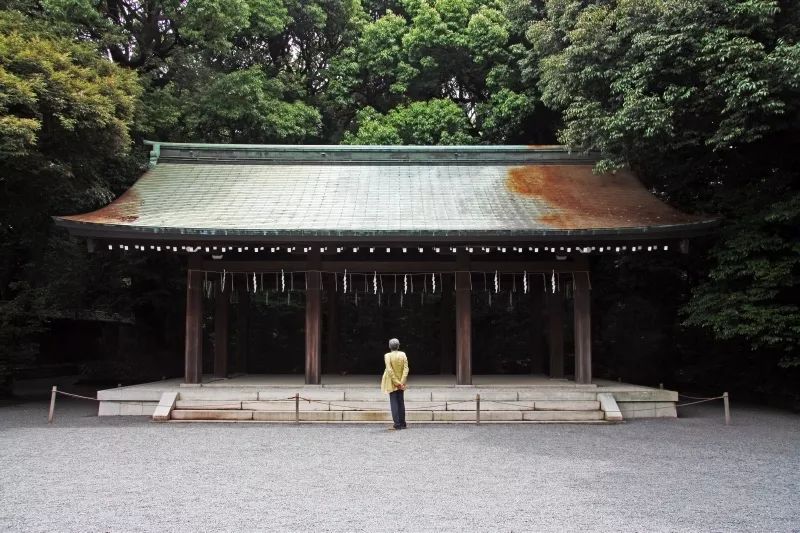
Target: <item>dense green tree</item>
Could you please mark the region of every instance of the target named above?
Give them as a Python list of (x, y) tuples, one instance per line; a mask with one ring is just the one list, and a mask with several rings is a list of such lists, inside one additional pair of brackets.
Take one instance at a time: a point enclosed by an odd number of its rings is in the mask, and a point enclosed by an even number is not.
[[(46, 28), (16, 12), (0, 12), (0, 377), (8, 377), (9, 367), (35, 352), (35, 337), (48, 310), (80, 303), (73, 299), (65, 269), (81, 268), (86, 260), (72, 254), (70, 242), (50, 239), (50, 215), (92, 209), (112, 199), (120, 187), (119, 176), (130, 176), (133, 169), (128, 155), (130, 144), (129, 130), (140, 89), (135, 73), (117, 66), (102, 58), (93, 46), (55, 35)], [(61, 265), (60, 271), (48, 272), (53, 265)]]
[(710, 251), (714, 264), (707, 281), (699, 285), (685, 310), (686, 324), (710, 328), (719, 339), (726, 340), (743, 340), (754, 350), (780, 353), (779, 365), (786, 367), (800, 367), (800, 293), (798, 286), (800, 270), (800, 194), (795, 193), (787, 199), (768, 206), (757, 207), (731, 221), (723, 230), (722, 240)]
[(348, 144), (414, 144), (425, 145), (436, 144), (447, 145), (470, 144), (474, 141), (471, 131), (471, 126), (462, 108), (449, 99), (435, 99), (396, 107), (383, 116), (367, 106), (358, 113), (358, 131), (354, 134), (346, 134), (344, 141)]
[(767, 0), (736, 1), (628, 0), (589, 3), (570, 0), (547, 0), (544, 17), (531, 25), (528, 33), (532, 46), (525, 73), (538, 83), (546, 104), (563, 112), (564, 125), (559, 140), (577, 149), (602, 152), (601, 169), (630, 165), (667, 198), (689, 210), (705, 210), (721, 214), (723, 225), (710, 252), (711, 276), (702, 279), (685, 311), (686, 324), (706, 327), (721, 340), (735, 339), (784, 365), (800, 365), (800, 295), (797, 288), (800, 263), (797, 226), (800, 197), (798, 167), (800, 92), (800, 17), (796, 3)]
[(766, 134), (789, 127), (797, 117), (800, 86), (800, 46), (797, 42), (798, 14), (781, 10), (774, 0), (737, 1), (733, 0), (624, 0), (608, 3), (602, 2), (582, 8), (583, 3), (575, 0), (551, 0), (545, 3), (547, 17), (532, 24), (528, 34), (533, 44), (534, 59), (526, 73), (538, 78), (545, 104), (563, 111), (565, 125), (559, 135), (561, 142), (580, 149), (600, 150), (606, 157), (601, 168), (688, 150), (726, 151), (763, 138)]
[[(720, 214), (720, 232), (696, 245), (690, 256), (664, 262), (640, 257), (596, 264), (601, 288), (596, 289), (598, 369), (610, 375), (629, 365), (613, 353), (627, 349), (648, 355), (662, 374), (710, 376), (740, 379), (742, 386), (770, 391), (796, 389), (800, 324), (798, 280), (800, 209), (800, 4), (792, 0), (201, 0), (184, 1), (7, 0), (0, 4), (0, 327), (0, 361), (36, 354), (35, 340), (48, 318), (68, 308), (139, 309), (139, 319), (180, 315), (180, 271), (176, 262), (162, 258), (120, 258), (111, 253), (87, 255), (76, 243), (52, 234), (50, 215), (91, 210), (120, 194), (141, 171), (142, 156), (131, 150), (143, 137), (174, 141), (405, 144), (550, 143), (558, 139), (576, 149), (602, 153), (601, 170), (630, 165), (657, 194), (685, 210)], [(639, 336), (641, 313), (654, 317)]]
[[(550, 142), (553, 129), (550, 122), (537, 120), (548, 113), (539, 102), (536, 86), (522, 83), (520, 61), (525, 57), (524, 24), (512, 22), (507, 15), (511, 12), (533, 17), (532, 12), (513, 10), (515, 6), (502, 0), (403, 0), (399, 14), (390, 10), (373, 21), (363, 25), (359, 39), (333, 60), (329, 71), (330, 85), (327, 96), (333, 115), (343, 128), (372, 128), (372, 121), (366, 121), (361, 109), (385, 115), (396, 108), (401, 115), (412, 102), (430, 102), (429, 109), (437, 109), (437, 100), (446, 99), (460, 106), (469, 121), (474, 142), (529, 142), (531, 138)], [(369, 134), (358, 131), (355, 139), (388, 138), (373, 131)]]
[(192, 93), (192, 98), (183, 101), (179, 111), (182, 116), (182, 127), (177, 131), (185, 137), (213, 142), (227, 142), (242, 143), (251, 142), (297, 143), (320, 136), (321, 117), (316, 109), (300, 101), (291, 101), (286, 95), (285, 85), (280, 78), (269, 78), (258, 66), (225, 74), (210, 75), (201, 88)]

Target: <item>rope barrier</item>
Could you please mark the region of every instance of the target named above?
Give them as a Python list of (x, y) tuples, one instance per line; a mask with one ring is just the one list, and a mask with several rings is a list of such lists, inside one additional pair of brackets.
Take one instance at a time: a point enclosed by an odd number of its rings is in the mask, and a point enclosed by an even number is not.
[(710, 400), (719, 399), (723, 397), (721, 396), (711, 398), (705, 397), (695, 397), (687, 395), (681, 394), (679, 392), (678, 396), (681, 397), (693, 400)]
[[(519, 411), (532, 411), (536, 410), (535, 407), (528, 407), (516, 404), (513, 404), (509, 402), (507, 402), (496, 400), (482, 400), (485, 402), (489, 403), (493, 403), (512, 406), (516, 407), (525, 407), (524, 409), (520, 408)], [(520, 400), (523, 401), (527, 401), (525, 400)], [(533, 401), (531, 400), (526, 400), (529, 401)]]
[(98, 399), (80, 395), (69, 393), (63, 391), (55, 390), (56, 393), (59, 394), (71, 397), (90, 400), (95, 401), (102, 401)]
[(657, 406), (645, 408), (637, 409), (626, 409), (624, 413), (650, 411), (675, 408), (693, 405), (719, 399), (722, 397), (713, 398), (689, 403), (671, 405), (665, 406)]
[(698, 404), (707, 402), (715, 400), (724, 399), (723, 395), (718, 397), (710, 398), (709, 398), (691, 402), (680, 404), (676, 403), (675, 407), (681, 407)]
[[(696, 397), (681, 394), (677, 395), (694, 401), (665, 406), (657, 406), (639, 409), (626, 409), (625, 414), (645, 411), (654, 412), (660, 409), (669, 409), (689, 406), (719, 400), (724, 400), (725, 425), (730, 425), (729, 395), (726, 391), (722, 395), (708, 398)], [(295, 401), (296, 422), (299, 423), (299, 401), (302, 400), (308, 403), (316, 403), (325, 405), (329, 408), (336, 407), (343, 410), (360, 412), (371, 411), (375, 410), (308, 398), (302, 397), (298, 393), (284, 399), (273, 399), (257, 400), (263, 402), (280, 402)], [(475, 402), (476, 406), (476, 423), (480, 423), (480, 397), (478, 393), (474, 399), (457, 401), (447, 401), (443, 403), (425, 405), (407, 409), (407, 411), (420, 411), (431, 410), (442, 407), (447, 411), (449, 406)], [(54, 417), (55, 399), (58, 394), (70, 397), (98, 402), (103, 400), (58, 390), (54, 385), (51, 391), (51, 399), (48, 419), (48, 423), (52, 423)], [(492, 403), (517, 407), (519, 411), (540, 411), (535, 408), (535, 401), (532, 407), (524, 406), (506, 401), (494, 400), (487, 400)], [(131, 404), (139, 402), (111, 400), (117, 403)]]
[(408, 411), (419, 411), (432, 410), (440, 407), (444, 407), (446, 411), (447, 410), (448, 404), (448, 402), (446, 402), (442, 404), (436, 404), (432, 405), (405, 409)]
[[(639, 409), (626, 409), (625, 414), (636, 412), (641, 412), (645, 411), (654, 412), (660, 409), (668, 409), (688, 406), (719, 400), (723, 400), (724, 408), (724, 415), (725, 425), (730, 425), (731, 419), (730, 415), (729, 396), (727, 392), (724, 392), (721, 396), (706, 398), (696, 398), (696, 401), (681, 403), (677, 403), (673, 406), (661, 406)], [(688, 399), (692, 399), (693, 397), (679, 394), (679, 398), (681, 396)]]

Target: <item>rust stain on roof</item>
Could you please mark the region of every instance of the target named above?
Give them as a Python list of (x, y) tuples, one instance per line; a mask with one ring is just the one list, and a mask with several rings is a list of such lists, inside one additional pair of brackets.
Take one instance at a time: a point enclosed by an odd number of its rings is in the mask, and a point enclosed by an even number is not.
[(685, 214), (664, 203), (647, 191), (634, 175), (627, 171), (603, 174), (593, 174), (591, 165), (527, 165), (509, 169), (506, 182), (507, 188), (514, 193), (543, 201), (551, 211), (539, 216), (538, 221), (554, 229), (611, 228), (635, 227), (689, 223), (699, 221), (702, 217)]
[(122, 224), (134, 222), (138, 220), (142, 204), (142, 200), (135, 186), (128, 190), (110, 204), (102, 208), (95, 211), (83, 214), (61, 217), (64, 219), (79, 222), (105, 224)]

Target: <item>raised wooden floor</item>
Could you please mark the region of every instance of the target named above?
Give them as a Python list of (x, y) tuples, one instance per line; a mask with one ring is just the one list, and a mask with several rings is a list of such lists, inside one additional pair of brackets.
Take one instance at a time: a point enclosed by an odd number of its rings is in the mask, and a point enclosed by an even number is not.
[[(391, 420), (387, 398), (378, 388), (379, 376), (324, 376), (322, 385), (311, 386), (303, 384), (303, 376), (262, 376), (248, 375), (218, 380), (210, 379), (199, 385), (186, 385), (177, 380), (168, 380), (99, 391), (99, 415), (146, 415), (158, 420), (191, 421), (326, 422), (387, 422)], [(458, 422), (475, 423), (478, 418), (476, 396), (480, 394), (480, 422), (601, 422), (618, 421), (623, 418), (676, 417), (677, 392), (601, 380), (589, 385), (579, 385), (567, 380), (553, 380), (540, 376), (474, 376), (474, 386), (456, 386), (450, 376), (413, 376), (405, 396), (408, 421), (435, 423)], [(295, 405), (295, 394), (301, 399)]]

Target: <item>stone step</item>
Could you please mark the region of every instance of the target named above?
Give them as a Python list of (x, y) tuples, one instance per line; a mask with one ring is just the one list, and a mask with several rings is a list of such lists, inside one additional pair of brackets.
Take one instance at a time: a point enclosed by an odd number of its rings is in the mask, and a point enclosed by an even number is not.
[(210, 400), (177, 400), (175, 407), (176, 409), (211, 410), (219, 409), (223, 410), (242, 409), (242, 401)]
[(270, 400), (287, 400), (298, 394), (303, 398), (312, 399), (318, 401), (340, 401), (345, 399), (345, 390), (329, 390), (317, 388), (318, 389), (294, 389), (282, 390), (278, 389), (262, 390), (257, 393), (257, 399), (261, 401)]
[(605, 417), (605, 412), (599, 410), (595, 411), (530, 411), (521, 413), (524, 421), (551, 421), (568, 422), (591, 421), (602, 421)]
[[(253, 411), (253, 420), (268, 422), (294, 422), (296, 415), (294, 410), (290, 411)], [(307, 422), (341, 422), (343, 419), (341, 411), (306, 411), (300, 413), (300, 420)]]
[[(534, 410), (557, 411), (592, 411), (600, 408), (600, 403), (596, 401), (501, 401), (481, 399), (481, 411), (527, 411)], [(258, 411), (293, 411), (295, 407), (295, 400), (245, 401), (240, 402), (213, 400), (177, 400), (175, 409), (204, 410), (235, 410), (240, 409)], [(299, 401), (299, 411), (346, 411), (350, 410), (363, 411), (388, 411), (388, 401), (384, 399), (380, 401)], [(406, 410), (411, 411), (476, 411), (476, 401), (465, 401), (406, 401)]]
[[(377, 389), (337, 389), (315, 388), (279, 389), (259, 390), (252, 388), (226, 389), (207, 387), (181, 388), (178, 401), (218, 402), (229, 401), (268, 401), (279, 400), (292, 401), (294, 394), (299, 394), (302, 398), (318, 401), (329, 401), (336, 402), (345, 401), (388, 402), (388, 396)], [(479, 393), (482, 401), (527, 401), (597, 401), (597, 391), (565, 390), (546, 390), (486, 389), (465, 387), (460, 388), (418, 389), (411, 388), (406, 391), (404, 400), (437, 403), (448, 401), (473, 401)], [(152, 395), (151, 401), (159, 401), (162, 392), (147, 391)], [(103, 391), (105, 396), (112, 396), (118, 394), (115, 390)]]
[(234, 421), (253, 420), (253, 411), (235, 410), (196, 409), (174, 409), (171, 414), (171, 420), (221, 420)]
[[(294, 422), (296, 418), (295, 410), (245, 410), (175, 409), (171, 415), (172, 420), (191, 421), (239, 421)], [(481, 411), (481, 422), (583, 422), (604, 421), (604, 411), (595, 411)], [(300, 422), (374, 422), (391, 423), (391, 413), (385, 410), (353, 411), (300, 411)], [(408, 422), (451, 422), (474, 423), (476, 419), (475, 411), (407, 411), (406, 418)]]
[(228, 401), (255, 401), (259, 399), (257, 390), (247, 389), (227, 389), (203, 387), (195, 387), (193, 388), (181, 388), (179, 394), (179, 400)]
[[(242, 402), (242, 409), (257, 411), (290, 411), (294, 412), (295, 408), (295, 401), (273, 400), (275, 401), (248, 401)], [(299, 401), (299, 411), (330, 411), (329, 402), (315, 402)]]
[(569, 401), (565, 400), (539, 400), (534, 402), (535, 404), (535, 410), (540, 411), (592, 411), (600, 409), (600, 402), (595, 400), (573, 400)]

